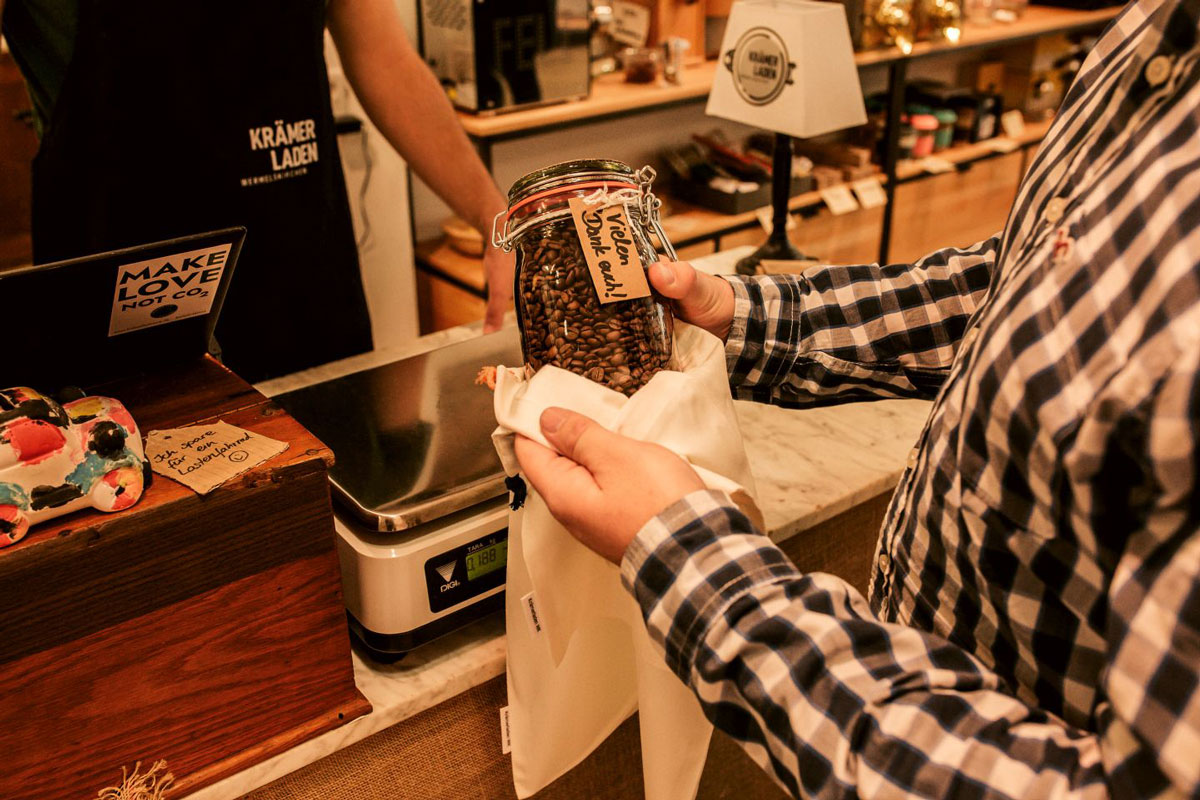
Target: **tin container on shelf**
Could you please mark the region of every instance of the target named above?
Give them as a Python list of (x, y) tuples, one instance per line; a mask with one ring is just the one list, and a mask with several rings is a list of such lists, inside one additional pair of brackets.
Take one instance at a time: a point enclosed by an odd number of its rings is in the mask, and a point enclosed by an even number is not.
[(931, 114), (913, 114), (910, 121), (915, 133), (915, 139), (911, 154), (912, 158), (922, 158), (931, 154), (934, 149), (935, 138), (939, 125), (937, 118)]
[(954, 111), (944, 108), (935, 109), (933, 116), (938, 120), (938, 128), (935, 134), (934, 151), (940, 151), (949, 147), (953, 144), (958, 116)]
[(550, 363), (630, 396), (672, 361), (673, 320), (669, 307), (651, 289), (646, 271), (658, 258), (650, 237), (653, 232), (671, 260), (676, 256), (658, 221), (659, 200), (650, 189), (655, 172), (647, 166), (637, 171), (618, 161), (595, 159), (558, 164), (526, 175), (509, 189), (509, 210), (495, 219), (493, 245), (516, 253), (515, 302), (524, 360), (534, 370)]
[(914, 0), (866, 0), (863, 21), (863, 47), (867, 49), (874, 48), (895, 46), (906, 54), (911, 52), (916, 32), (914, 13)]

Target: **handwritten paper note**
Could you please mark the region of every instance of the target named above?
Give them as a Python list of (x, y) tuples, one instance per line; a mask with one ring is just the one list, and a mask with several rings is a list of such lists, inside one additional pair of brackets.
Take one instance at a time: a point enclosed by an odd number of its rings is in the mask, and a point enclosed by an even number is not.
[(839, 184), (821, 189), (819, 193), (825, 204), (834, 215), (840, 215), (858, 210), (860, 206), (848, 187), (844, 184)]
[(615, 0), (612, 4), (612, 21), (611, 36), (615, 41), (634, 47), (640, 47), (644, 45), (648, 36), (651, 20), (651, 8), (626, 0)]
[(200, 494), (207, 494), (218, 486), (279, 454), (288, 448), (287, 443), (274, 440), (228, 424), (222, 421), (214, 424), (199, 425), (149, 432), (146, 442), (146, 454), (155, 472), (182, 483)]
[(591, 204), (578, 197), (569, 199), (569, 205), (600, 304), (606, 304), (650, 296), (650, 289), (642, 262), (632, 235), (629, 218), (623, 205)]
[(869, 177), (853, 182), (851, 186), (862, 207), (866, 209), (875, 208), (885, 205), (887, 201), (886, 193), (878, 177)]

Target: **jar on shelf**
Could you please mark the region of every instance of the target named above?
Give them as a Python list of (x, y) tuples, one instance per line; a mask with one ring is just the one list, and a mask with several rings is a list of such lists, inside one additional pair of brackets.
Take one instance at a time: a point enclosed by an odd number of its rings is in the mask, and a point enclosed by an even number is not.
[(916, 38), (919, 40), (948, 41), (954, 44), (960, 40), (962, 29), (962, 8), (960, 0), (916, 0)]
[(958, 116), (953, 110), (942, 108), (934, 110), (933, 115), (939, 124), (935, 134), (934, 151), (940, 151), (949, 147), (953, 144)]
[(653, 232), (672, 261), (676, 256), (659, 223), (660, 201), (650, 189), (655, 173), (649, 166), (636, 171), (622, 162), (596, 159), (561, 163), (529, 174), (518, 180), (508, 192), (508, 210), (497, 217), (493, 232), (493, 245), (516, 253), (515, 303), (524, 360), (534, 371), (549, 363), (631, 396), (658, 372), (668, 367), (672, 357), (673, 319), (668, 305), (650, 287), (646, 269), (659, 258), (650, 240)]
[(915, 133), (915, 138), (912, 150), (912, 158), (921, 158), (929, 155), (933, 152), (936, 133), (939, 126), (937, 118), (931, 114), (915, 114), (909, 119)]
[(863, 41), (865, 48), (895, 46), (906, 54), (910, 53), (915, 37), (914, 0), (866, 0), (864, 12)]
[(624, 72), (625, 81), (631, 83), (651, 83), (657, 80), (662, 53), (659, 49), (642, 47), (630, 47), (621, 51), (621, 60)]

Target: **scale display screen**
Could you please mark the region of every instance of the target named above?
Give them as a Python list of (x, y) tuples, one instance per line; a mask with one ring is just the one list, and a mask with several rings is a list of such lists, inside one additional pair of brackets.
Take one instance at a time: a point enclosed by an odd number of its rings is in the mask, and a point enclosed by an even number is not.
[(505, 581), (508, 548), (507, 527), (462, 545), (448, 549), (428, 559), (424, 567), (430, 610), (435, 613), (445, 610), (504, 585)]
[(472, 581), (495, 570), (502, 568), (506, 565), (508, 541), (504, 540), (485, 548), (468, 553), (465, 558), (467, 579)]

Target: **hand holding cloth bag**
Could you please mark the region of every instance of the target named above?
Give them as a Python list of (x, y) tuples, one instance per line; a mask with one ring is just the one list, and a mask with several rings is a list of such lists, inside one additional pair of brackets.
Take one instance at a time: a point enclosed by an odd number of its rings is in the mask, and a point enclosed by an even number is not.
[[(621, 584), (619, 569), (575, 540), (551, 515), (540, 495), (530, 486), (524, 507), (510, 513), (506, 604), (509, 714), (516, 795), (531, 796), (580, 762), (635, 710), (639, 711), (645, 791), (648, 800), (684, 800), (695, 797), (712, 730), (690, 690), (667, 668), (646, 632), (638, 605)], [(726, 491), (751, 517), (762, 520), (753, 500), (754, 486), (730, 396), (722, 343), (704, 330), (676, 321), (674, 371), (661, 371), (631, 398), (557, 367), (546, 367), (527, 380), (523, 370), (498, 368), (494, 405), (499, 426), (492, 436), (508, 475), (520, 472), (512, 447), (515, 432), (547, 445), (538, 425), (542, 410), (559, 405), (590, 417), (611, 431), (666, 447), (688, 461), (709, 488)]]

